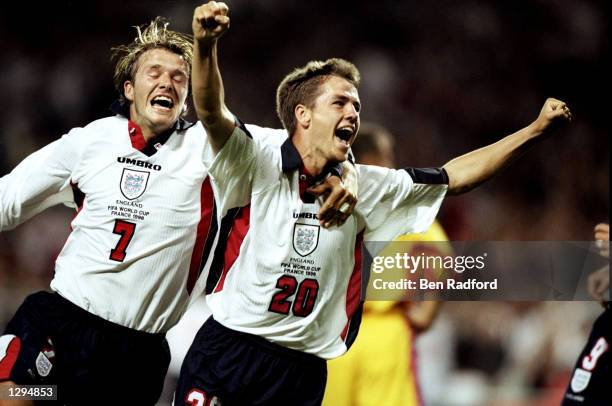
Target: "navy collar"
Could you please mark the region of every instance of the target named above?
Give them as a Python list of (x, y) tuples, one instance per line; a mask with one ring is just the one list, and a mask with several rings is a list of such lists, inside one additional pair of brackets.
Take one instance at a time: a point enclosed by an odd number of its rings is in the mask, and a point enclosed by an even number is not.
[[(129, 104), (123, 103), (119, 100), (115, 100), (110, 107), (111, 112), (115, 114), (120, 115), (128, 119), (128, 121), (130, 117), (129, 112)], [(177, 123), (173, 126), (172, 130), (183, 131), (195, 125), (196, 123), (187, 121), (179, 117)]]
[(292, 141), (292, 137), (288, 137), (284, 142), (281, 147), (282, 169), (284, 173), (290, 172), (294, 170), (299, 169), (303, 167), (303, 162), (301, 157), (297, 149)]

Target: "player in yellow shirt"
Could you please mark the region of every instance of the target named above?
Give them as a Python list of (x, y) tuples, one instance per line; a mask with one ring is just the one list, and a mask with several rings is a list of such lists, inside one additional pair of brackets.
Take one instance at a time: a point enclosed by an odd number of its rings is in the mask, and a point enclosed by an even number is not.
[[(439, 308), (439, 302), (433, 301), (407, 302), (403, 301), (367, 301), (364, 306), (363, 318), (358, 336), (350, 351), (343, 356), (328, 362), (328, 380), (323, 405), (328, 406), (382, 405), (389, 406), (399, 405), (410, 406), (421, 404), (416, 374), (414, 347), (415, 334), (426, 330), (432, 323)], [(390, 133), (382, 127), (362, 123), (359, 139), (352, 147), (358, 163), (393, 167), (393, 139)], [(396, 241), (448, 241), (447, 236), (439, 223), (435, 222), (425, 234), (399, 236)], [(428, 249), (430, 255), (432, 249), (440, 249), (442, 255), (450, 253), (448, 246), (429, 244)], [(420, 250), (419, 244), (412, 244), (410, 249)]]

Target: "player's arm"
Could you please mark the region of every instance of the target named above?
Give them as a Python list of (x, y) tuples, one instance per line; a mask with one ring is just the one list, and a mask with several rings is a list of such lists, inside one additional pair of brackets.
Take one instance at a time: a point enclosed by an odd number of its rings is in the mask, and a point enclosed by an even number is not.
[(549, 97), (544, 104), (537, 119), (531, 124), (515, 133), (508, 136), (495, 143), (458, 157), (445, 164), (444, 168), (448, 174), (449, 182), (448, 194), (459, 194), (464, 193), (476, 187), (489, 179), (498, 172), (507, 166), (519, 157), (533, 145), (550, 135), (551, 131), (556, 125), (564, 122), (571, 121), (572, 117), (570, 110), (564, 102)]
[(226, 3), (211, 1), (194, 10), (192, 25), (194, 37), (194, 51), (192, 69), (192, 87), (195, 110), (198, 118), (203, 124), (207, 131), (209, 142), (215, 154), (222, 149), (228, 139), (235, 129), (235, 118), (225, 104), (223, 83), (218, 65), (217, 50), (218, 39), (228, 30), (230, 21), (228, 14), (228, 8)]
[(325, 199), (319, 211), (318, 216), (320, 222), (323, 227), (328, 228), (335, 225), (340, 226), (348, 219), (353, 212), (357, 202), (358, 184), (358, 179), (357, 170), (353, 163), (345, 161), (341, 166), (341, 173), (329, 177), (323, 182), (307, 191), (317, 196), (321, 196)]
[(8, 174), (0, 178), (0, 231), (10, 230), (49, 207), (62, 203), (68, 204), (72, 202), (72, 194), (69, 185), (70, 170), (69, 165), (76, 160), (72, 151), (65, 148), (68, 141), (63, 139), (54, 142), (30, 155)]

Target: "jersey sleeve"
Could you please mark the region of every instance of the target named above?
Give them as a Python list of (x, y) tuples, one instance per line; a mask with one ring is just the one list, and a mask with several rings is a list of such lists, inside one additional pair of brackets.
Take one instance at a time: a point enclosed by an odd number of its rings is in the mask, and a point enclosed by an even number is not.
[(224, 146), (217, 154), (211, 162), (209, 172), (215, 186), (217, 199), (223, 213), (232, 208), (245, 206), (250, 200), (251, 193), (256, 193), (264, 185), (254, 185), (255, 172), (259, 172), (260, 183), (268, 184), (273, 176), (267, 172), (271, 163), (269, 152), (282, 144), (288, 138), (285, 130), (266, 128), (249, 124), (245, 125), (238, 120), (238, 124)]
[(365, 222), (365, 240), (372, 241), (390, 241), (402, 234), (413, 233), (422, 233), (428, 229), (436, 217), (447, 190), (448, 186), (442, 172), (435, 173), (430, 170), (424, 170), (409, 168), (399, 170), (367, 165), (357, 165), (359, 180), (359, 199), (356, 210)]
[(263, 145), (278, 146), (282, 145), (288, 137), (287, 131), (283, 129), (274, 129), (265, 127), (261, 127), (256, 125), (250, 124), (244, 125), (253, 138)]
[(244, 126), (236, 126), (232, 134), (228, 139), (223, 147), (216, 155), (212, 161), (210, 166), (209, 173), (214, 184), (216, 197), (223, 213), (232, 208), (245, 206), (250, 201), (253, 179), (253, 171), (255, 163), (256, 153), (256, 147), (253, 138)]
[(73, 195), (70, 187), (71, 175), (78, 160), (79, 152), (77, 132), (81, 129), (73, 129), (71, 132), (41, 149), (31, 154), (8, 174), (0, 178), (0, 231), (8, 230), (13, 228), (49, 207), (62, 203), (74, 207)]

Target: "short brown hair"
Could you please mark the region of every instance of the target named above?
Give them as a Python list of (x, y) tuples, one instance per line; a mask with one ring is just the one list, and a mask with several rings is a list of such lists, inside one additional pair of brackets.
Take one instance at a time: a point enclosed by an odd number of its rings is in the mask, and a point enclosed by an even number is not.
[(295, 108), (298, 104), (302, 104), (308, 107), (312, 107), (315, 99), (319, 96), (320, 86), (325, 80), (331, 76), (336, 76), (345, 79), (357, 88), (360, 82), (360, 73), (354, 64), (343, 59), (337, 58), (332, 58), (325, 61), (310, 61), (305, 66), (295, 69), (286, 76), (281, 82), (277, 89), (276, 102), (276, 108), (277, 114), (283, 125), (288, 132), (290, 136), (293, 135), (297, 125), (294, 112)]
[(167, 29), (169, 23), (165, 18), (157, 16), (148, 26), (136, 26), (137, 36), (130, 44), (111, 48), (111, 60), (115, 63), (114, 80), (114, 85), (119, 95), (120, 103), (126, 104), (123, 88), (125, 82), (133, 79), (137, 69), (137, 62), (139, 57), (148, 50), (162, 48), (174, 53), (182, 57), (185, 61), (188, 68), (188, 74), (191, 67), (193, 56), (193, 45), (192, 36)]

